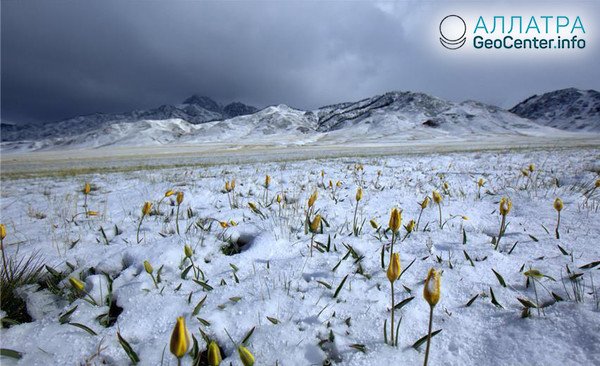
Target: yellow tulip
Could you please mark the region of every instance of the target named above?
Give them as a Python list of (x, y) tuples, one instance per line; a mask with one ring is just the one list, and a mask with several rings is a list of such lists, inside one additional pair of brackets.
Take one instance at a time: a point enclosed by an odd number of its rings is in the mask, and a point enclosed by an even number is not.
[(342, 185), (342, 182), (341, 181), (337, 181), (336, 183), (336, 187), (338, 187)]
[(432, 268), (429, 270), (427, 278), (424, 286), (423, 295), (426, 301), (433, 307), (438, 303), (440, 296), (440, 281), (439, 276), (436, 270)]
[(149, 214), (151, 209), (152, 204), (148, 202), (145, 202), (142, 208), (142, 215), (145, 216)]
[(555, 200), (553, 205), (556, 211), (561, 211), (563, 208), (563, 203), (561, 199), (557, 197)]
[(177, 191), (177, 196), (176, 200), (178, 205), (180, 205), (183, 201), (184, 197), (184, 193), (180, 191), (178, 193)]
[(359, 187), (357, 190), (356, 195), (356, 201), (360, 201), (361, 200), (363, 195), (362, 188)]
[(386, 274), (390, 282), (394, 282), (395, 281), (399, 278), (401, 271), (401, 266), (399, 257), (399, 253), (393, 253), (391, 258), (390, 259), (389, 267), (388, 268)]
[(226, 182), (225, 183), (225, 188), (226, 192), (230, 192), (231, 190), (230, 182), (228, 181)]
[(237, 350), (243, 365), (246, 366), (251, 366), (254, 364), (255, 360), (254, 356), (249, 351), (246, 347), (242, 346), (238, 346)]
[(522, 171), (521, 169), (521, 171), (523, 175), (523, 176), (528, 177), (529, 173), (528, 171), (523, 169)]
[(276, 198), (277, 203), (281, 203), (282, 199), (281, 195), (278, 194)]
[(98, 216), (99, 213), (96, 211), (88, 211), (88, 215), (91, 216)]
[(70, 276), (69, 281), (72, 287), (79, 291), (84, 291), (84, 284), (79, 280), (73, 277), (71, 277)]
[(371, 225), (373, 229), (378, 229), (379, 226), (374, 220), (370, 220), (370, 225)]
[(510, 211), (512, 207), (512, 201), (509, 199), (505, 197), (501, 199), (499, 206), (500, 212), (502, 216), (506, 216)]
[(190, 337), (187, 328), (185, 324), (185, 319), (182, 317), (178, 317), (177, 321), (172, 333), (170, 341), (170, 352), (178, 358), (182, 358), (187, 352), (190, 344)]
[(232, 179), (231, 184), (231, 188), (232, 190), (235, 189), (236, 184), (236, 180), (234, 179)]
[(410, 220), (408, 224), (405, 227), (408, 233), (410, 233), (414, 230), (415, 224), (414, 220)]
[(316, 215), (313, 220), (310, 224), (310, 230), (312, 233), (316, 233), (319, 228), (321, 224), (321, 219), (322, 219), (320, 215)]
[(3, 240), (6, 236), (6, 230), (4, 224), (0, 224), (0, 240)]
[(429, 202), (429, 198), (430, 197), (426, 196), (421, 204), (421, 208), (423, 209), (427, 208)]
[(600, 187), (600, 179), (597, 179), (594, 183), (594, 185), (596, 188)]
[(218, 345), (213, 341), (209, 343), (207, 354), (208, 352), (208, 361), (210, 366), (217, 366), (221, 363), (222, 359), (219, 347), (218, 346)]
[(477, 184), (478, 184), (479, 187), (482, 187), (484, 183), (484, 180), (481, 178), (480, 178)]
[(535, 168), (534, 164), (529, 164), (528, 170), (530, 171), (528, 172), (533, 172), (534, 170), (534, 166)]
[(229, 227), (229, 224), (226, 222), (219, 222), (221, 227), (225, 229), (225, 228)]
[(152, 274), (153, 270), (153, 268), (151, 264), (150, 264), (147, 260), (143, 262), (145, 270), (148, 274)]
[(85, 195), (89, 194), (91, 190), (91, 187), (89, 183), (87, 182), (86, 182), (82, 191)]
[(265, 187), (269, 187), (271, 179), (271, 177), (267, 174), (265, 177)]
[(436, 191), (433, 191), (432, 195), (433, 199), (434, 202), (440, 204), (442, 199), (440, 194)]
[(191, 257), (193, 255), (193, 251), (191, 247), (186, 245), (184, 247), (184, 253), (186, 258)]
[(397, 208), (393, 208), (391, 212), (391, 214), (389, 222), (389, 227), (393, 233), (398, 231), (401, 225), (401, 213)]
[(169, 197), (173, 195), (174, 193), (174, 191), (172, 190), (170, 190), (165, 193), (165, 197)]
[(318, 197), (318, 192), (316, 189), (313, 194), (309, 197), (308, 204), (308, 208), (313, 207), (313, 206), (315, 202)]

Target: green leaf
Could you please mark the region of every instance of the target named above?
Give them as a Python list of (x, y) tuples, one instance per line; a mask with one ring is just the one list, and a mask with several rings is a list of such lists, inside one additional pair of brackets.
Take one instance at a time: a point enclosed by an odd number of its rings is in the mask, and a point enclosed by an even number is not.
[(232, 268), (234, 272), (236, 272), (240, 269), (238, 267), (231, 263), (229, 264), (231, 268)]
[(568, 252), (563, 248), (559, 245), (557, 245), (559, 249), (563, 255), (568, 255)]
[(278, 324), (280, 321), (278, 319), (267, 316), (266, 317), (270, 322), (274, 324)]
[(97, 334), (97, 333), (88, 327), (82, 324), (70, 322), (66, 324), (68, 324), (72, 326), (74, 326), (84, 330), (91, 335), (96, 336)]
[(242, 297), (237, 296), (235, 297), (230, 297), (229, 300), (233, 302), (238, 302), (243, 299), (242, 298)]
[(188, 267), (183, 270), (180, 277), (182, 278), (180, 279), (186, 279), (186, 277), (188, 273), (193, 267), (193, 265), (189, 265)]
[(366, 346), (363, 344), (350, 344), (349, 347), (357, 350), (363, 353), (366, 353)]
[(51, 267), (47, 265), (45, 265), (46, 270), (54, 277), (59, 278), (61, 277), (60, 273)]
[(59, 317), (59, 323), (62, 324), (68, 323), (70, 321), (70, 317), (75, 310), (77, 309), (78, 305), (76, 305), (76, 306), (69, 310), (65, 313)]
[(329, 284), (323, 281), (317, 280), (316, 282), (322, 285), (328, 289), (331, 290), (332, 288), (333, 287)]
[(347, 274), (343, 279), (340, 284), (337, 288), (333, 296), (333, 298), (336, 298), (341, 290), (348, 276)]
[(140, 360), (138, 356), (127, 341), (121, 336), (119, 332), (117, 332), (118, 339), (120, 344), (134, 365), (136, 365)]
[(193, 281), (204, 288), (204, 290), (208, 291), (213, 290), (213, 287), (209, 285), (205, 282), (194, 279), (193, 280)]
[(246, 345), (253, 333), (256, 327), (254, 327), (246, 334), (241, 343), (242, 345)]
[(530, 234), (527, 235), (535, 242), (539, 242), (539, 240), (535, 237)]
[(493, 304), (498, 307), (503, 308), (498, 302), (496, 299), (492, 288), (490, 286), (490, 290), (491, 300), (492, 304)]
[(470, 307), (477, 298), (478, 298), (479, 294), (477, 294), (469, 300), (466, 304), (465, 307)]
[(497, 278), (499, 282), (502, 287), (506, 287), (506, 284), (502, 276), (492, 268), (492, 272), (494, 273)]
[(467, 235), (465, 230), (464, 227), (462, 231), (463, 235), (463, 245), (467, 244)]
[(521, 304), (527, 308), (537, 308), (537, 306), (529, 300), (521, 298), (517, 298), (517, 299)]
[[(421, 345), (427, 341), (428, 335), (425, 335), (415, 342), (412, 346), (414, 349), (418, 349)], [(431, 338), (432, 338), (438, 334), (443, 330), (441, 329), (434, 331), (431, 334)]]
[(600, 261), (596, 261), (589, 263), (578, 268), (583, 269), (590, 269), (595, 267), (599, 265), (600, 265)]
[(203, 305), (207, 297), (207, 295), (205, 295), (203, 299), (199, 301), (199, 302), (195, 307), (192, 313), (193, 316), (196, 316), (199, 312)]
[(417, 258), (414, 258), (409, 265), (404, 268), (401, 272), (398, 278), (399, 280), (405, 272), (413, 265), (416, 259)]
[(211, 323), (204, 319), (199, 317), (196, 317), (197, 320), (205, 326), (211, 326)]
[(468, 253), (464, 250), (463, 251), (464, 255), (466, 259), (470, 262), (471, 266), (475, 267), (474, 266), (474, 264), (471, 258)]
[(560, 296), (557, 294), (553, 292), (552, 293), (553, 298), (557, 301), (564, 301), (564, 299)]
[(416, 297), (412, 296), (403, 300), (394, 306), (395, 309), (400, 309), (404, 306), (411, 302), (411, 301)]
[(11, 349), (0, 348), (0, 356), (10, 357), (18, 360), (22, 358), (22, 353)]
[(511, 248), (508, 253), (508, 255), (510, 255), (516, 247), (519, 242), (517, 240), (515, 243)]

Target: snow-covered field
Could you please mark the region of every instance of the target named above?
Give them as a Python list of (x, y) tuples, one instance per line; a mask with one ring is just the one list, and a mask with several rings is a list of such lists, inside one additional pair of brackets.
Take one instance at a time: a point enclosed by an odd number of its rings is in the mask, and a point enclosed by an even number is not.
[[(8, 257), (16, 260), (34, 255), (47, 266), (41, 270), (42, 281), (18, 289), (33, 321), (0, 329), (2, 348), (20, 352), (21, 360), (2, 356), (2, 365), (100, 364), (123, 365), (132, 363), (116, 334), (126, 340), (143, 365), (176, 365), (176, 358), (169, 353), (169, 342), (177, 317), (183, 316), (201, 351), (207, 348), (200, 329), (223, 349), (223, 364), (241, 365), (235, 346), (255, 327), (245, 347), (255, 356), (257, 365), (356, 365), (423, 364), (425, 344), (413, 348), (413, 344), (428, 333), (429, 306), (422, 296), (425, 277), (430, 267), (441, 271), (441, 299), (434, 309), (433, 329), (442, 331), (431, 339), (429, 365), (600, 365), (600, 262), (600, 188), (594, 189), (594, 181), (600, 178), (600, 152), (593, 148), (577, 148), (338, 158), (198, 166), (88, 174), (2, 180), (1, 221), (6, 227), (5, 249)], [(399, 253), (404, 272), (395, 285), (396, 320), (401, 319), (397, 348), (384, 343), (384, 323), (391, 315), (390, 283), (386, 275), (391, 235), (387, 230), (391, 208), (402, 209), (402, 226), (393, 250)], [(313, 207), (325, 220), (314, 240), (316, 246), (310, 254), (311, 233), (304, 230), (308, 202), (315, 189), (319, 193)], [(432, 201), (423, 212), (417, 229), (408, 235), (405, 225), (419, 217), (420, 203), (435, 190), (442, 193), (440, 226), (439, 207)], [(513, 201), (504, 236), (494, 250), (502, 219), (497, 206), (504, 196)], [(557, 196), (563, 200), (559, 240), (555, 233), (557, 213), (552, 204)], [(69, 277), (82, 280), (89, 295), (73, 290)], [(138, 244), (136, 236), (144, 202), (152, 203), (152, 211), (141, 220)], [(525, 271), (538, 270), (544, 277), (533, 277), (527, 287)], [(143, 266), (146, 259), (153, 266), (156, 285)], [(184, 192), (179, 209), (176, 194), (163, 198), (168, 191)], [(235, 178), (236, 188), (228, 194), (224, 186)], [(85, 209), (84, 182), (91, 184)], [(359, 186), (364, 194), (358, 205), (355, 198)], [(186, 354), (181, 364), (192, 365), (192, 357)], [(530, 305), (529, 316), (522, 318), (525, 303)], [(359, 228), (353, 233), (355, 209)], [(521, 171), (534, 164), (527, 177)], [(265, 188), (265, 175), (269, 174), (271, 183)], [(185, 245), (194, 251), (186, 258)], [(86, 218), (86, 210), (99, 213)], [(382, 268), (382, 246), (386, 249)]]

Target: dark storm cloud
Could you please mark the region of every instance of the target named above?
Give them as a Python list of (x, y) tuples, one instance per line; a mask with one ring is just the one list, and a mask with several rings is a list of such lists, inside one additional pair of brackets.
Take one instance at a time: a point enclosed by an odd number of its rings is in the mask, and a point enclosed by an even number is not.
[(423, 29), (432, 27), (427, 16), (437, 7), (436, 3), (414, 1), (373, 3), (360, 1), (243, 1), (202, 2), (198, 1), (2, 1), (2, 119), (20, 121), (51, 121), (92, 112), (117, 112), (177, 103), (193, 93), (209, 96), (221, 102), (240, 101), (258, 106), (282, 103), (301, 108), (314, 108), (331, 103), (354, 100), (393, 90), (422, 91), (453, 100), (475, 99), (506, 106), (531, 93), (571, 86), (592, 88), (600, 76), (590, 60), (569, 72), (552, 65), (542, 70), (535, 63), (520, 65), (516, 74), (514, 64), (501, 64), (493, 67), (441, 60), (424, 48), (423, 41), (429, 35)]

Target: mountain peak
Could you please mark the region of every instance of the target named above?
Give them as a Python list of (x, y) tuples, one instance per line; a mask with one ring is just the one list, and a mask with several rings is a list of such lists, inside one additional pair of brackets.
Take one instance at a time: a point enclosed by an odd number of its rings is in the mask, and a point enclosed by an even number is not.
[(190, 104), (197, 105), (207, 110), (220, 113), (222, 110), (218, 103), (208, 97), (204, 96), (199, 96), (195, 94), (183, 101), (183, 104)]

